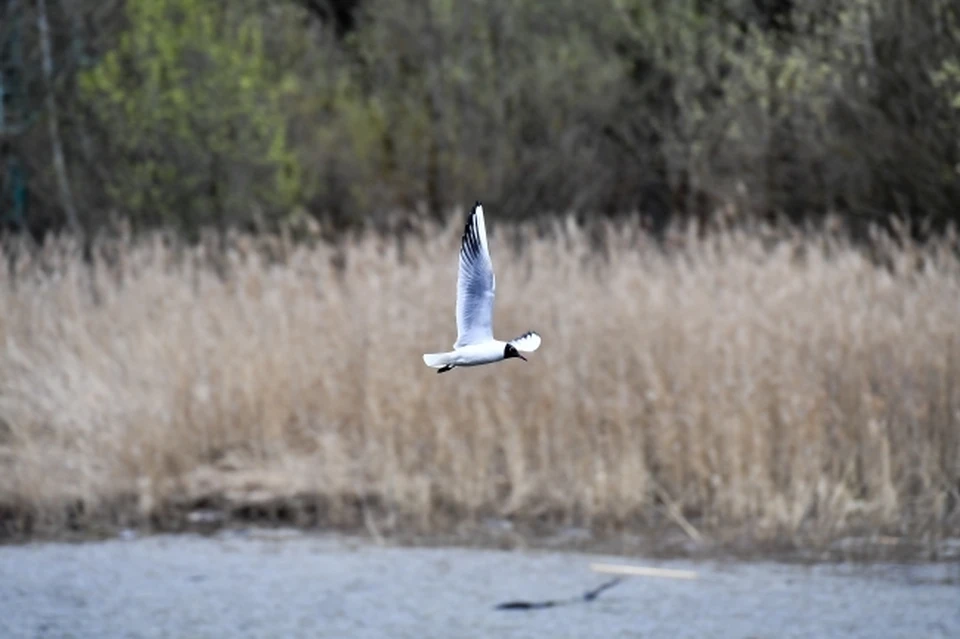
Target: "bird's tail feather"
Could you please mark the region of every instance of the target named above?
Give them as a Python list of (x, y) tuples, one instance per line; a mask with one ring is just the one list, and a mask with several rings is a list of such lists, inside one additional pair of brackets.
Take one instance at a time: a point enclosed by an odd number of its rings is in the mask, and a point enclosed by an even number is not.
[(445, 353), (439, 353), (423, 354), (423, 360), (426, 365), (433, 368), (441, 368), (449, 364), (452, 353), (447, 352)]

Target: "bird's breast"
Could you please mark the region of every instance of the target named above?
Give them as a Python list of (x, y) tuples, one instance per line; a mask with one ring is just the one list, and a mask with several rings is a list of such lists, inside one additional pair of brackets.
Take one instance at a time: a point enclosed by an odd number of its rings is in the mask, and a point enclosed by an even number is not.
[(468, 366), (486, 364), (502, 360), (504, 353), (504, 345), (496, 342), (488, 342), (486, 343), (469, 345), (456, 349), (455, 354), (458, 366)]

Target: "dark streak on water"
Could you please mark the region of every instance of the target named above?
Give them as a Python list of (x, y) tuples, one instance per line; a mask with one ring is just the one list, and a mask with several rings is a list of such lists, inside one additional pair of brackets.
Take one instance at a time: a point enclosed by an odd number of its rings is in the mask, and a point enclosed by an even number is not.
[(699, 571), (699, 581), (631, 577), (592, 601), (539, 610), (511, 611), (495, 610), (496, 603), (511, 600), (562, 600), (598, 586), (610, 578), (588, 570), (593, 561), (619, 561), (615, 557), (568, 553), (381, 547), (350, 539), (292, 534), (279, 536), (225, 534), (210, 538), (188, 535), (77, 544), (40, 544), (0, 547), (0, 638), (202, 638), (389, 637), (393, 638), (520, 637), (871, 637), (960, 637), (960, 565), (802, 566), (751, 562), (628, 560), (632, 563)]

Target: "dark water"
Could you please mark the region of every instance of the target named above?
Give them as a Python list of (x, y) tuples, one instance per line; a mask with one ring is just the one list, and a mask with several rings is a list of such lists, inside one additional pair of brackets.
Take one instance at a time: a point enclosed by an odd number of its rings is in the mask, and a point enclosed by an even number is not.
[[(294, 534), (266, 536), (253, 534), (212, 537), (171, 536), (79, 544), (45, 544), (0, 547), (0, 637), (165, 638), (391, 638), (652, 637), (778, 637), (960, 637), (960, 565), (919, 566), (795, 566), (770, 563), (659, 561), (567, 553), (381, 547), (355, 540)], [(507, 600), (559, 599), (578, 595), (610, 578), (590, 571), (589, 564), (600, 561), (694, 570), (700, 574), (696, 582), (632, 576), (591, 602), (534, 611), (497, 611), (493, 606)]]

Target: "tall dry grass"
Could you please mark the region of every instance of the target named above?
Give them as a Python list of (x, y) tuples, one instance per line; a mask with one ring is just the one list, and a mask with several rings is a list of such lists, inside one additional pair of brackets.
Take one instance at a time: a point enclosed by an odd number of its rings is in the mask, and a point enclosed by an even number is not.
[(928, 248), (888, 243), (883, 268), (828, 232), (773, 238), (753, 231), (677, 232), (666, 251), (633, 229), (609, 229), (604, 256), (572, 225), (549, 237), (495, 226), (490, 240), (498, 278), (495, 331), (506, 338), (536, 328), (545, 341), (529, 363), (515, 361), (440, 375), (422, 365), (421, 353), (445, 349), (455, 340), (454, 301), (459, 222), (400, 248), (371, 235), (338, 247), (293, 245), (280, 239), (236, 239), (223, 255), (207, 246), (189, 249), (154, 240), (105, 243), (89, 268), (69, 240), (51, 244), (32, 256), (5, 255), (0, 281), (0, 512), (7, 532), (115, 522), (156, 522), (199, 506), (254, 513), (258, 507), (330, 525), (354, 525), (367, 506), (383, 521), (424, 532), (489, 515), (626, 528), (665, 521), (710, 538), (746, 532), (754, 539), (816, 541), (859, 530), (927, 537), (960, 530), (960, 263), (947, 240)]

